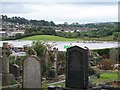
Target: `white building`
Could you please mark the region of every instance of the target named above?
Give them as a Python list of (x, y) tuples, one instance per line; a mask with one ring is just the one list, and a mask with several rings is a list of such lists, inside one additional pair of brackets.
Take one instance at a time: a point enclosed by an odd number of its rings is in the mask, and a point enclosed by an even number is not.
[(14, 35), (21, 33), (19, 34), (24, 34), (25, 31), (24, 30), (20, 30), (18, 31), (8, 31), (6, 32), (8, 36), (16, 36)]

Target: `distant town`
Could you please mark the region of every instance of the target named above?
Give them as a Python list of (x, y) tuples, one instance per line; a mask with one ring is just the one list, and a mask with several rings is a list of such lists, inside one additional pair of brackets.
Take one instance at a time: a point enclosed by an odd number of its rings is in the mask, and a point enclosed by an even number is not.
[[(40, 35), (51, 35), (63, 37), (70, 38), (87, 37), (99, 38), (107, 36), (116, 35), (116, 31), (117, 33), (119, 32), (118, 27), (118, 23), (116, 22), (97, 23), (81, 24), (80, 24), (77, 22), (71, 23), (73, 24), (67, 24), (69, 23), (65, 22), (62, 24), (56, 24), (52, 21), (38, 20), (29, 20), (24, 18), (18, 17), (9, 17), (5, 15), (2, 15), (2, 20), (0, 30), (0, 34), (2, 34), (3, 40), (17, 39), (29, 36)], [(116, 39), (115, 37), (114, 39)]]

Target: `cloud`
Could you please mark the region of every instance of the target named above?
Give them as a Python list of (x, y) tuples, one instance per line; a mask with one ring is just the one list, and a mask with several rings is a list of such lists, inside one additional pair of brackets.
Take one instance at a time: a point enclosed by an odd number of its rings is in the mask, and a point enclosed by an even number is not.
[(3, 2), (119, 2), (119, 0), (105, 0), (107, 1), (103, 0), (0, 0)]
[(3, 2), (1, 3), (2, 7), (2, 14), (17, 14), (26, 13), (30, 12), (30, 10), (26, 8), (25, 3), (11, 2)]
[(43, 2), (37, 3), (33, 2), (35, 3), (4, 3), (3, 6), (4, 10), (3, 12), (8, 15), (11, 16), (13, 15), (20, 16), (30, 19), (36, 19), (40, 20), (42, 19), (50, 21), (53, 21), (57, 23), (64, 23), (66, 20), (69, 23), (77, 22), (82, 23), (93, 22), (108, 21), (112, 21), (117, 20), (118, 14), (118, 8), (117, 3), (77, 3), (73, 2), (69, 3), (61, 3), (51, 2), (45, 3)]

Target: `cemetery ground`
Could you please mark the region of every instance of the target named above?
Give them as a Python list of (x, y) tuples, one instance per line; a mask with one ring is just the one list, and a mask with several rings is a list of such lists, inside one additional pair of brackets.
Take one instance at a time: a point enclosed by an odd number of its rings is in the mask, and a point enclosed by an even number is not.
[[(115, 72), (110, 73), (112, 72), (108, 72), (104, 71), (104, 72), (100, 74), (100, 78), (94, 77), (93, 76), (90, 80), (92, 84), (97, 85), (104, 83), (105, 83), (118, 80), (118, 75), (117, 71)], [(50, 85), (52, 85), (50, 82), (45, 82), (43, 83), (42, 84), (42, 88), (46, 88)], [(54, 85), (52, 86), (57, 86), (60, 87), (58, 86), (65, 87), (65, 82), (61, 82), (63, 83), (53, 84)]]
[[(17, 74), (19, 74), (18, 71), (21, 69), (21, 74), (18, 76), (16, 74), (16, 70), (15, 72), (14, 69), (10, 68), (13, 70), (13, 72), (10, 72), (11, 73), (17, 77), (20, 77), (18, 80), (21, 85), (22, 86), (18, 88), (17, 87), (11, 90), (22, 90), (19, 88), (23, 87), (24, 88), (34, 88), (32, 87), (39, 88), (48, 88), (49, 86), (53, 86), (66, 88), (66, 84), (67, 82), (67, 87), (73, 88), (73, 87), (77, 88), (81, 88), (83, 84), (84, 84), (84, 87), (82, 88), (86, 88), (86, 84), (84, 82), (88, 83), (87, 88), (91, 86), (91, 87), (95, 87), (100, 85), (107, 85), (106, 83), (110, 82), (117, 81), (120, 79), (119, 73), (118, 73), (120, 68), (118, 67), (115, 68), (113, 67), (115, 63), (118, 63), (118, 57), (119, 53), (117, 51), (119, 50), (114, 48), (109, 50), (110, 49), (104, 50), (106, 49), (95, 51), (91, 51), (91, 55), (89, 52), (90, 52), (88, 49), (79, 47), (78, 46), (74, 46), (67, 49), (67, 52), (59, 52), (57, 48), (54, 48), (53, 51), (46, 51), (45, 56), (43, 59), (36, 56), (38, 55), (42, 56), (42, 53), (36, 54), (36, 53), (33, 49), (29, 48), (30, 49), (27, 57), (14, 57), (8, 58), (9, 54), (10, 56), (11, 50), (7, 47), (7, 48), (5, 47), (9, 44), (5, 43), (3, 44), (7, 45), (3, 47), (3, 57), (5, 61), (6, 59), (7, 64), (3, 63), (5, 66), (3, 64), (3, 70), (7, 72), (8, 75), (9, 73), (10, 69), (7, 65), (10, 64), (15, 64), (19, 66), (20, 68), (15, 69), (18, 70)], [(10, 86), (11, 85), (16, 84), (19, 82), (11, 82)], [(92, 70), (92, 74), (90, 74), (91, 72), (89, 72), (89, 68), (92, 68), (93, 72)], [(61, 69), (65, 71), (62, 74), (59, 73)], [(50, 70), (46, 73), (44, 73), (43, 69), (46, 70)], [(43, 66), (45, 66), (50, 67), (44, 69)], [(90, 63), (89, 60), (94, 62), (94, 64)], [(39, 49), (38, 52), (40, 52), (40, 49), (42, 49), (38, 47), (37, 49)], [(61, 74), (63, 77), (65, 78), (60, 78)], [(42, 62), (42, 60), (47, 60), (44, 62)], [(6, 85), (8, 80), (5, 82), (4, 82)], [(64, 69), (61, 65), (65, 66)], [(46, 66), (49, 65), (50, 63), (50, 66)], [(77, 78), (75, 77), (76, 75), (77, 77)], [(78, 73), (77, 75), (75, 74)], [(48, 61), (49, 59), (49, 63)], [(7, 66), (7, 70), (6, 68)], [(66, 78), (67, 76), (67, 80)], [(74, 80), (74, 84), (73, 82)]]
[[(92, 85), (93, 83), (95, 85), (96, 83), (96, 85), (109, 82), (112, 81), (118, 80), (118, 75), (117, 71), (111, 70), (113, 71), (105, 72), (107, 71), (102, 71), (101, 75), (100, 73), (100, 78), (95, 77), (91, 78)], [(51, 84), (54, 82), (48, 82), (50, 81), (46, 82), (43, 82), (42, 85), (43, 90), (44, 89), (49, 88), (47, 87), (51, 85), (52, 86), (61, 87), (65, 88), (65, 82), (58, 83), (56, 84)], [(14, 88), (11, 90), (23, 90), (20, 88)], [(111, 74), (111, 72), (112, 72), (112, 73)], [(59, 82), (59, 81), (58, 80), (58, 82)]]

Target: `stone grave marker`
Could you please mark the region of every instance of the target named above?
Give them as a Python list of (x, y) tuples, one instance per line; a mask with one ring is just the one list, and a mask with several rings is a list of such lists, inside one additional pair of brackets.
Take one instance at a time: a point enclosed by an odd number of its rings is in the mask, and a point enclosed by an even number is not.
[(42, 83), (41, 78), (41, 63), (39, 59), (35, 56), (30, 56), (24, 60), (23, 67), (23, 89), (27, 88), (32, 89), (36, 89), (34, 88), (39, 89), (41, 88), (41, 81)]
[(48, 66), (49, 54), (48, 50), (46, 50), (46, 51), (45, 56), (45, 64), (47, 68)]
[(53, 48), (54, 61), (53, 66), (56, 70), (57, 69), (57, 65), (58, 59), (57, 61), (58, 57), (58, 48)]
[(57, 69), (58, 57), (58, 48), (53, 48), (54, 61), (53, 59), (51, 70), (49, 70), (48, 76), (51, 80), (53, 78), (54, 79), (58, 77)]
[(0, 57), (0, 73), (2, 73), (2, 57)]
[(80, 48), (82, 47), (75, 46), (73, 47), (71, 47), (67, 49), (67, 53), (66, 68), (66, 88), (77, 89), (87, 89), (88, 87), (88, 50), (86, 49)]
[(10, 73), (14, 75), (16, 79), (17, 78), (20, 76), (20, 69), (18, 65), (14, 64), (11, 65), (10, 63), (9, 70), (10, 68)]
[(110, 51), (110, 60), (115, 61), (113, 62), (117, 63), (119, 59), (119, 55), (118, 51), (114, 48), (113, 47)]
[[(2, 57), (0, 57), (0, 88), (2, 86)], [(0, 90), (1, 90), (2, 89), (0, 89)]]
[(9, 81), (10, 83), (9, 78), (9, 57), (12, 52), (7, 42), (4, 42), (2, 48), (2, 85), (4, 86), (9, 85)]

